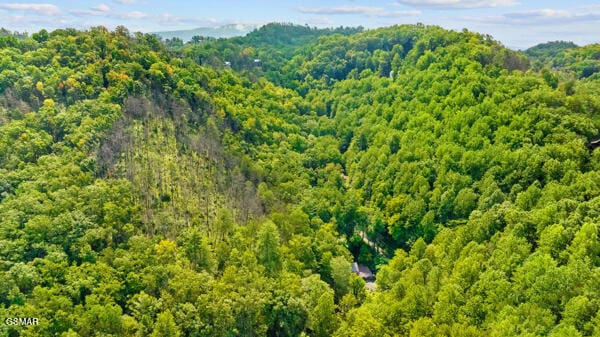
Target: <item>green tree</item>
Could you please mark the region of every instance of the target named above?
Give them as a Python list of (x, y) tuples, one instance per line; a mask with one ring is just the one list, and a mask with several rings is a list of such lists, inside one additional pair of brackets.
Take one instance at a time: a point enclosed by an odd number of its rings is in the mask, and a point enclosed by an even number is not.
[(309, 311), (308, 327), (314, 335), (320, 337), (331, 336), (337, 327), (338, 325), (338, 320), (335, 314), (336, 308), (332, 292), (326, 292), (319, 298), (315, 307)]
[(258, 260), (265, 268), (269, 276), (274, 276), (281, 270), (282, 264), (279, 248), (279, 235), (278, 230), (274, 223), (270, 221), (266, 221), (262, 226), (258, 234), (257, 251), (257, 256)]
[(331, 268), (331, 275), (333, 280), (333, 284), (336, 296), (336, 298), (341, 299), (349, 291), (351, 270), (351, 264), (346, 258), (342, 256), (338, 256), (333, 258), (330, 262)]
[(151, 336), (154, 337), (165, 337), (167, 336), (178, 337), (182, 334), (179, 329), (174, 320), (173, 316), (169, 310), (163, 312), (158, 314)]

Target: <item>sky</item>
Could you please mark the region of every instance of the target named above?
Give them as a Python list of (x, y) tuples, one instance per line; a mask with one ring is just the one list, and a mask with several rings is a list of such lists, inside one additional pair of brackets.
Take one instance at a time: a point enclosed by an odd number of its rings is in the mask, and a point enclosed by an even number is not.
[(284, 22), (321, 27), (356, 26), (371, 28), (401, 24), (421, 23), (437, 25), (450, 29), (460, 30), (464, 29), (489, 34), (509, 48), (522, 49), (544, 42), (559, 40), (572, 41), (580, 45), (600, 42), (600, 0), (561, 1), (557, 0), (377, 0), (373, 1), (351, 0), (259, 0), (255, 1), (229, 0), (196, 1), (168, 0), (84, 0), (10, 1), (0, 0), (0, 26), (13, 31), (33, 33), (43, 28), (50, 30), (61, 28), (86, 28), (102, 25), (110, 29), (122, 24), (132, 31), (148, 32), (213, 27), (230, 24), (249, 25), (260, 25), (271, 22)]

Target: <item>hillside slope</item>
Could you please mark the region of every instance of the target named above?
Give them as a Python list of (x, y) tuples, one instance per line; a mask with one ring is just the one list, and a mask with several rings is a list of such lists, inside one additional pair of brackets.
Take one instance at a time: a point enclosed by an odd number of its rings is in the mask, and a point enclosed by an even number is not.
[[(0, 36), (0, 283), (0, 317), (39, 317), (41, 325), (24, 327), (1, 325), (0, 333), (9, 336), (593, 336), (600, 334), (600, 243), (600, 152), (591, 144), (600, 137), (600, 85), (595, 74), (578, 73), (581, 64), (595, 64), (595, 46), (566, 50), (542, 59), (506, 49), (489, 36), (420, 25), (407, 25), (371, 30), (344, 28), (329, 31), (273, 23), (240, 38), (193, 43), (174, 48), (151, 35), (131, 34), (122, 26), (112, 33), (106, 29), (41, 31), (29, 37)], [(362, 279), (350, 271), (353, 260), (377, 270), (377, 291), (368, 292)]]

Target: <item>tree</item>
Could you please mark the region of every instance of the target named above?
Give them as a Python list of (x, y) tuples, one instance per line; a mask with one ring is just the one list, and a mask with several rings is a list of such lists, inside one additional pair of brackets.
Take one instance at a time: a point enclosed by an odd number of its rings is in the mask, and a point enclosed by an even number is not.
[(457, 195), (454, 204), (454, 211), (457, 217), (463, 218), (468, 216), (472, 210), (476, 208), (478, 196), (473, 190), (469, 188), (465, 188), (460, 190)]
[(151, 337), (178, 337), (182, 334), (179, 329), (174, 320), (173, 316), (169, 310), (167, 310), (158, 314), (153, 330)]
[(282, 264), (279, 248), (279, 235), (278, 230), (274, 223), (270, 221), (266, 221), (262, 226), (258, 234), (257, 253), (258, 260), (265, 268), (268, 275), (274, 277), (281, 270)]
[(345, 257), (341, 256), (337, 256), (330, 260), (331, 270), (331, 275), (333, 280), (333, 284), (335, 292), (336, 298), (341, 299), (349, 290), (351, 270), (351, 264)]
[(311, 310), (309, 312), (308, 328), (311, 330), (314, 336), (319, 337), (331, 336), (337, 327), (338, 325), (338, 320), (335, 311), (336, 308), (332, 292), (325, 292), (319, 299), (316, 306)]
[(206, 270), (211, 273), (215, 267), (215, 261), (208, 237), (204, 236), (198, 228), (190, 228), (182, 233), (182, 247), (185, 252), (187, 257), (193, 265), (196, 270)]

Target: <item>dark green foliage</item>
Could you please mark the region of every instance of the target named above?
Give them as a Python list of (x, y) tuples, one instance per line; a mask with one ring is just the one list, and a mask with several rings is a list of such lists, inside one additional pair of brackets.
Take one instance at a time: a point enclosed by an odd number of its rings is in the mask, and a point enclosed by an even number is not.
[(544, 58), (544, 59), (558, 56), (562, 52), (567, 50), (579, 48), (575, 43), (568, 41), (552, 41), (550, 42), (542, 43), (527, 49), (526, 54), (535, 58)]
[(526, 50), (526, 53), (534, 59), (537, 67), (542, 67), (549, 66), (553, 68), (564, 72), (568, 75), (574, 76), (578, 78), (593, 78), (597, 79), (597, 73), (600, 72), (600, 46), (597, 44), (579, 47), (571, 42), (557, 41), (538, 45)]

